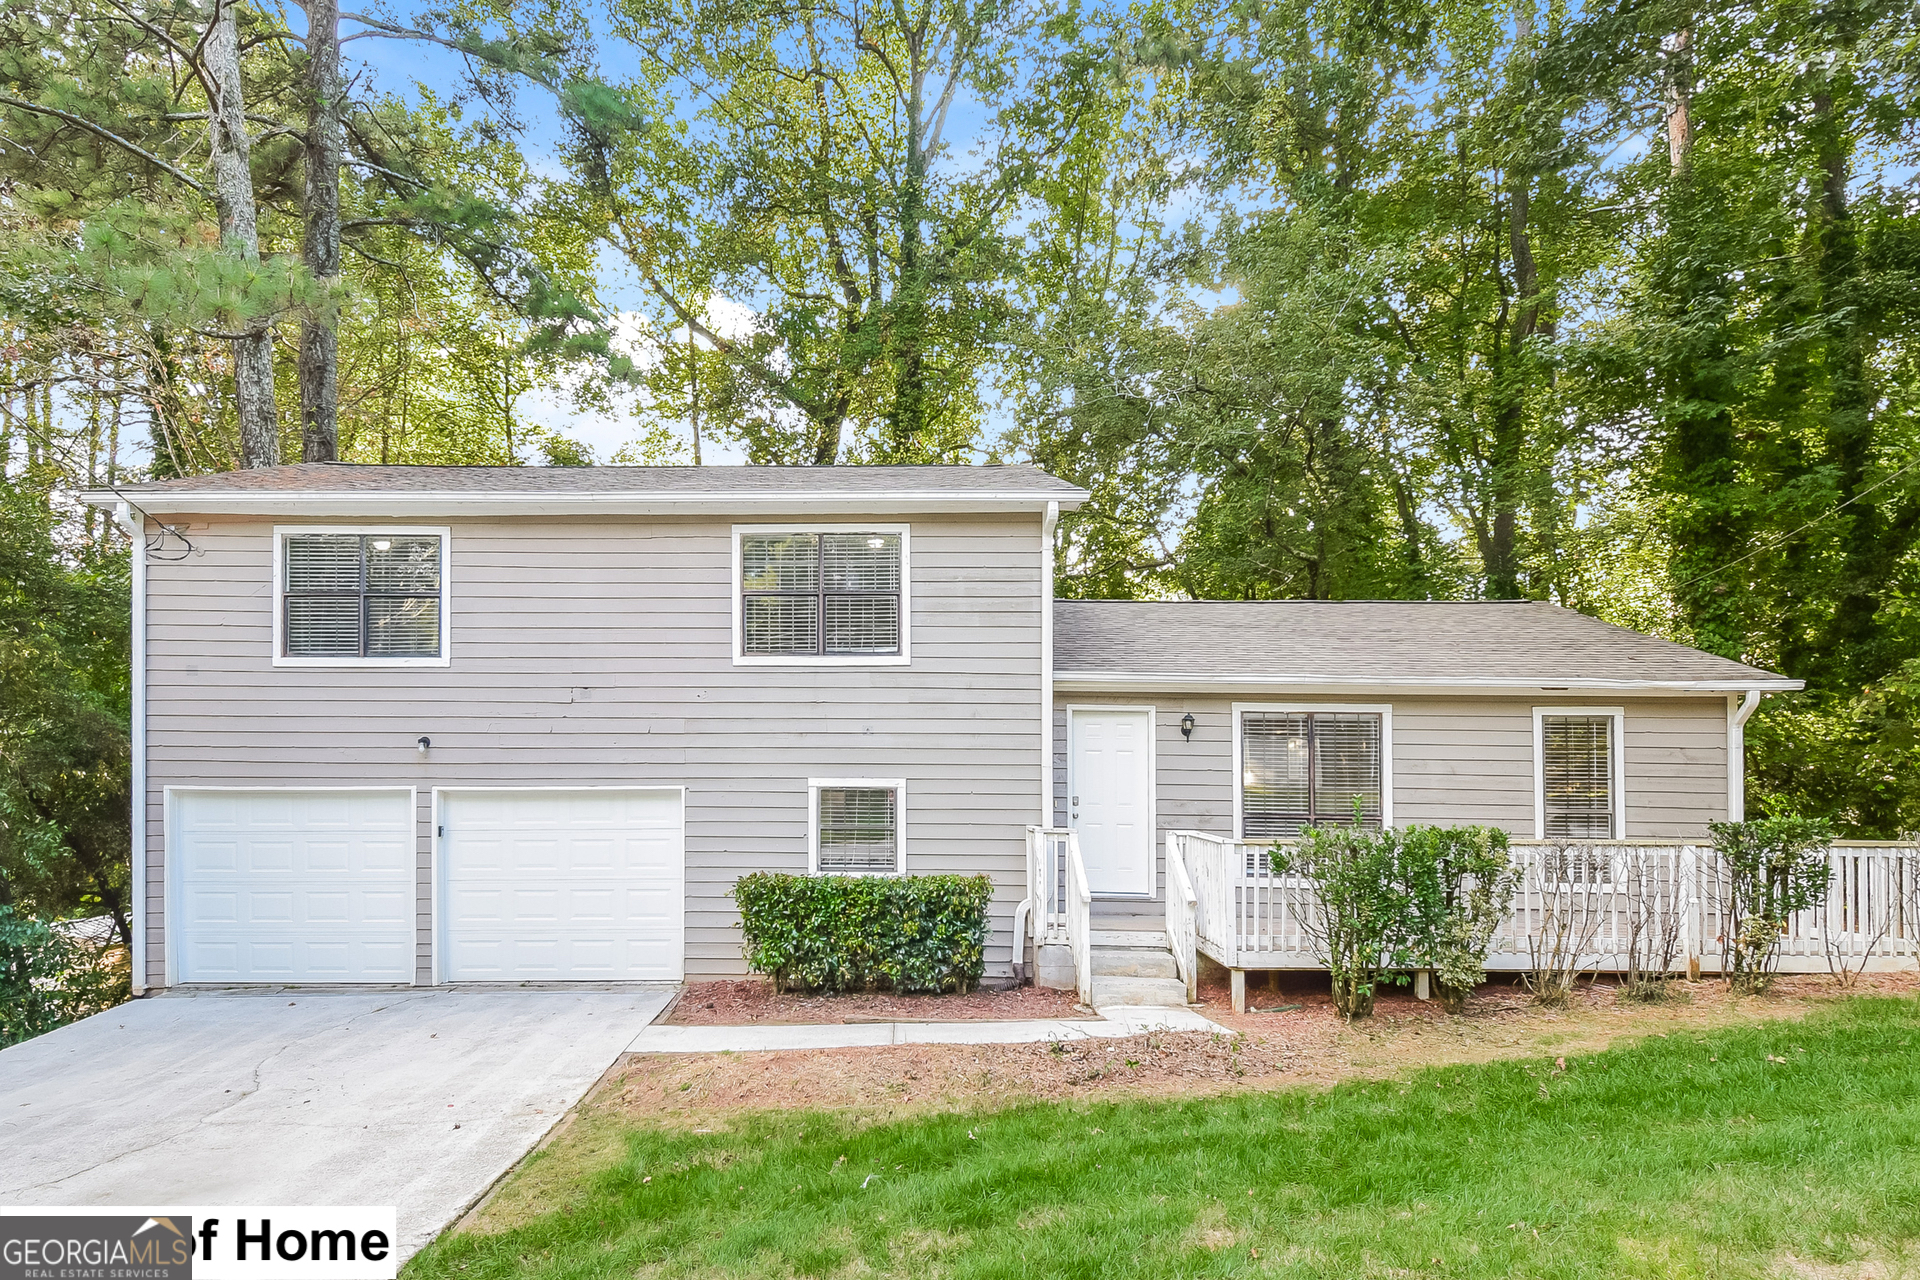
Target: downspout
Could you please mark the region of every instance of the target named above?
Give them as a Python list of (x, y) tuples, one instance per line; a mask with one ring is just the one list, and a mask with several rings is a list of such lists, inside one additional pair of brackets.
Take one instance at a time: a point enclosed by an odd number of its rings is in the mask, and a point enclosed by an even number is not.
[(1762, 690), (1754, 689), (1746, 692), (1736, 706), (1729, 695), (1727, 808), (1729, 821), (1737, 822), (1745, 820), (1744, 787), (1744, 726), (1757, 709), (1764, 694)]
[(1053, 675), (1054, 570), (1055, 566), (1054, 538), (1059, 514), (1059, 502), (1051, 500), (1047, 505), (1042, 526), (1041, 597), (1041, 680), (1041, 795), (1038, 825), (1044, 828), (1052, 827)]
[[(1040, 663), (1040, 809), (1037, 826), (1044, 828), (1051, 826), (1052, 815), (1053, 697), (1053, 609), (1054, 539), (1059, 511), (1058, 501), (1049, 501), (1043, 517), (1040, 586), (1041, 590)], [(1013, 971), (1016, 982), (1024, 982), (1027, 939), (1035, 911), (1035, 887), (1029, 883), (1022, 901), (1016, 909), (1013, 924)], [(1030, 876), (1032, 860), (1030, 856), (1025, 860)]]
[(115, 505), (114, 518), (131, 542), (130, 735), (130, 931), (131, 935), (130, 978), (131, 993), (138, 997), (147, 989), (146, 916), (147, 797), (146, 704), (147, 558), (143, 515), (135, 514), (127, 501)]

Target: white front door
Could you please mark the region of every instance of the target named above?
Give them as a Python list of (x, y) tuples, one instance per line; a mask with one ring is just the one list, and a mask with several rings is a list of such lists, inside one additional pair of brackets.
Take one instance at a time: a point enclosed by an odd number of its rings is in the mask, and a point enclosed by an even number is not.
[(680, 980), (684, 971), (684, 860), (681, 792), (676, 788), (448, 791), (441, 796), (443, 978), (449, 981), (602, 980)]
[(415, 981), (416, 836), (413, 792), (410, 788), (371, 790), (294, 789), (272, 790), (182, 789), (169, 793), (166, 819), (172, 898), (167, 923), (173, 934), (177, 982), (191, 983), (407, 983)]
[(1079, 710), (1070, 710), (1069, 821), (1078, 834), (1091, 892), (1102, 895), (1152, 896), (1155, 889), (1155, 832), (1153, 718), (1152, 709)]

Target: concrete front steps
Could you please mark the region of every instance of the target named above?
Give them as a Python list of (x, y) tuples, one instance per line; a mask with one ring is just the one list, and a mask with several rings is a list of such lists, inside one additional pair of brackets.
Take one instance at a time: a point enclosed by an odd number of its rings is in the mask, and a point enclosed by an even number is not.
[(1188, 1005), (1186, 985), (1180, 978), (1167, 934), (1163, 931), (1095, 930), (1091, 934), (1091, 1004), (1097, 1009), (1118, 1006), (1184, 1008)]

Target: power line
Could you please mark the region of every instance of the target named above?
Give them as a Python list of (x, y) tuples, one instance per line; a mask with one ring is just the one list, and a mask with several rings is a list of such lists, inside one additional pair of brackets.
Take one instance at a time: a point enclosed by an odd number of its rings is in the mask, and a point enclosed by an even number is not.
[[(183, 550), (176, 556), (168, 556), (168, 560), (183, 560), (196, 549), (190, 540), (177, 529), (167, 525), (142, 507), (111, 480), (95, 481), (140, 514), (144, 520), (152, 521), (159, 531), (158, 537), (144, 544), (146, 551), (151, 554), (164, 544), (169, 533), (183, 543)], [(78, 461), (63, 442), (49, 436), (27, 419), (13, 418), (25, 431), (35, 436), (43, 446), (61, 453), (68, 466), (77, 474)], [(0, 459), (1, 466), (11, 459)], [(92, 477), (92, 468), (89, 464), (88, 473)]]
[(1801, 534), (1828, 519), (1902, 475), (1920, 465), (1920, 456), (1916, 456), (1907, 463), (1847, 499), (1765, 546), (1760, 547), (1726, 564), (1709, 570), (1674, 586), (1671, 590), (1676, 594), (1702, 581), (1719, 575), (1751, 559), (1778, 549)]

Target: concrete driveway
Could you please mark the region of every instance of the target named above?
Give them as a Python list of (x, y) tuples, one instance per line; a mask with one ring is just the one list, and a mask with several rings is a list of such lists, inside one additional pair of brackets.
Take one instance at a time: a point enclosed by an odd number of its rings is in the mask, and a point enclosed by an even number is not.
[(134, 1002), (0, 1052), (0, 1203), (11, 1205), (397, 1205), (402, 1257), (425, 1245), (534, 1145), (607, 1069), (669, 1000), (669, 990), (435, 990), (324, 994), (299, 991), (174, 994)]

